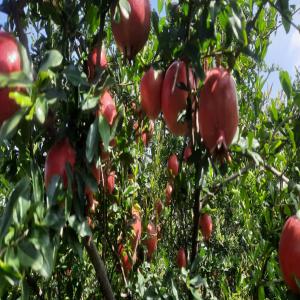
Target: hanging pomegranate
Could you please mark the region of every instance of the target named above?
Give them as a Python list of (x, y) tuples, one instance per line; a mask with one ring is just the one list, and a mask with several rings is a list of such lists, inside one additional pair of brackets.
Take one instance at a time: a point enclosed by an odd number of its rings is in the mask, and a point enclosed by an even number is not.
[(149, 70), (144, 74), (141, 80), (140, 88), (141, 94), (141, 106), (143, 110), (149, 119), (155, 120), (158, 116), (161, 110), (161, 90), (164, 76), (162, 71), (157, 71), (151, 66)]
[(99, 47), (95, 47), (89, 55), (88, 60), (88, 76), (89, 80), (90, 80), (94, 79), (97, 65), (100, 69), (106, 69), (108, 65), (107, 63), (106, 52), (104, 48), (102, 48), (101, 52)]
[(212, 233), (213, 227), (212, 219), (210, 215), (208, 214), (204, 214), (200, 216), (199, 222), (199, 226), (204, 240), (207, 241), (210, 239)]
[(221, 67), (219, 67), (208, 71), (206, 74), (206, 78), (200, 92), (199, 113), (199, 127), (201, 136), (205, 145), (212, 155), (224, 157), (228, 153), (228, 148), (233, 139), (237, 129), (239, 116), (238, 115), (237, 96), (235, 83), (229, 71), (228, 71)]
[[(169, 129), (173, 134), (178, 135), (186, 135), (188, 132), (188, 126), (186, 121), (182, 120), (178, 120), (180, 113), (186, 108), (187, 104), (188, 92), (180, 87), (177, 86), (181, 83), (187, 87), (187, 79), (186, 64), (182, 61), (176, 61), (171, 64), (166, 72), (163, 82), (161, 99), (162, 103), (162, 110), (165, 121)], [(195, 83), (194, 76), (191, 69), (189, 71), (189, 76), (190, 88), (193, 89), (195, 88)]]
[(186, 268), (187, 264), (186, 256), (184, 248), (181, 247), (178, 251), (177, 256), (177, 264), (179, 268)]
[(156, 227), (151, 221), (147, 226), (147, 239), (145, 240), (145, 244), (147, 248), (147, 256), (148, 260), (151, 260), (152, 256), (155, 251), (157, 247), (157, 232)]
[(150, 19), (151, 15), (150, 4), (149, 0), (128, 0), (131, 9), (128, 16), (123, 10), (118, 8), (120, 12), (120, 20), (118, 24), (113, 17), (115, 13), (116, 8), (116, 4), (112, 6), (111, 12), (112, 18), (112, 31), (116, 42), (118, 46), (123, 53), (125, 57), (129, 60), (133, 59), (138, 52), (142, 49), (146, 42), (148, 38), (150, 30)]
[(102, 114), (110, 126), (112, 125), (117, 115), (116, 106), (115, 107), (115, 102), (108, 91), (105, 91), (103, 95), (100, 98), (99, 105), (99, 109), (97, 113), (97, 115)]
[(172, 154), (169, 158), (168, 161), (168, 169), (172, 176), (176, 177), (178, 175), (179, 169), (179, 164), (176, 154)]

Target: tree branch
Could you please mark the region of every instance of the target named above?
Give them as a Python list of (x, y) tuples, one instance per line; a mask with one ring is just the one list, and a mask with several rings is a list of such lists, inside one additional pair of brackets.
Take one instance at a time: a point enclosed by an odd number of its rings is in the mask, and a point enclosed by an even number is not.
[(101, 258), (98, 253), (98, 251), (91, 237), (88, 236), (83, 238), (84, 245), (91, 261), (94, 267), (99, 284), (100, 284), (100, 288), (105, 299), (111, 300), (115, 299), (110, 283), (108, 279), (105, 267), (103, 262)]

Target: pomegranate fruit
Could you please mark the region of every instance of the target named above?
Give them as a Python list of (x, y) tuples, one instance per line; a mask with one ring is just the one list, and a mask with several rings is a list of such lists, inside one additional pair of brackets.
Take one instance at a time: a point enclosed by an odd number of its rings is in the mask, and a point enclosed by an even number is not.
[(184, 248), (181, 247), (178, 251), (177, 256), (177, 264), (179, 268), (186, 268), (187, 264), (186, 256)]
[[(21, 63), (21, 58), (18, 43), (14, 36), (8, 33), (4, 32), (0, 32), (0, 74), (8, 74), (14, 72), (21, 71), (22, 66)], [(12, 89), (10, 88), (0, 88), (0, 127), (3, 122), (10, 118), (19, 108), (18, 104), (14, 100), (9, 98), (9, 94)]]
[(173, 154), (169, 157), (168, 162), (168, 169), (170, 172), (172, 176), (176, 177), (178, 175), (179, 169), (179, 164), (176, 154)]
[(98, 185), (99, 185), (102, 179), (101, 169), (99, 166), (98, 168), (96, 164), (93, 164), (91, 170), (94, 177)]
[(112, 195), (115, 187), (115, 171), (111, 171), (107, 177), (107, 190), (108, 194)]
[[(171, 64), (166, 72), (163, 82), (161, 98), (162, 104), (162, 110), (165, 121), (169, 129), (173, 134), (178, 135), (186, 135), (188, 131), (187, 121), (177, 121), (179, 114), (186, 108), (187, 104), (188, 91), (182, 89), (177, 86), (180, 82), (187, 86), (187, 79), (186, 64), (182, 61), (176, 61)], [(191, 69), (189, 71), (189, 76), (190, 88), (195, 89), (195, 82), (193, 73)]]
[(140, 208), (138, 205), (134, 205), (134, 206), (132, 209), (132, 218), (130, 223), (132, 230), (131, 246), (132, 252), (132, 257), (133, 265), (136, 261), (137, 255), (137, 247), (140, 241), (142, 232), (142, 228), (140, 212)]
[[(148, 38), (150, 30), (150, 19), (151, 15), (150, 4), (149, 0), (128, 0), (131, 10), (129, 16), (124, 15), (120, 8), (120, 22), (118, 23), (112, 18), (112, 31), (116, 42), (119, 48), (123, 53), (125, 57), (129, 60), (133, 59), (138, 52), (142, 49), (146, 42)], [(116, 5), (114, 5), (111, 10), (112, 16), (114, 16)]]
[(212, 233), (213, 227), (212, 219), (210, 215), (208, 214), (204, 214), (200, 216), (199, 222), (199, 226), (202, 234), (205, 241), (208, 241), (210, 238)]
[(157, 231), (155, 226), (151, 221), (147, 226), (147, 238), (145, 241), (145, 242), (147, 249), (147, 256), (148, 260), (151, 260), (152, 256), (155, 251), (157, 247)]
[(171, 183), (168, 182), (165, 190), (166, 198), (166, 204), (167, 206), (171, 204), (171, 196), (173, 191), (173, 187)]
[(192, 154), (192, 148), (190, 146), (186, 146), (186, 147), (184, 151), (184, 156), (183, 158), (185, 162), (186, 160), (186, 163)]
[(123, 244), (119, 244), (118, 249), (118, 253), (121, 259), (121, 260), (125, 275), (127, 276), (132, 268), (132, 264), (130, 260), (128, 255), (125, 250)]
[(235, 83), (230, 73), (221, 67), (207, 71), (206, 78), (203, 86), (200, 91), (199, 112), (198, 116), (200, 133), (205, 145), (212, 155), (217, 156), (221, 155), (222, 158), (227, 152), (236, 132), (239, 118), (238, 114), (237, 97)]
[(163, 207), (162, 201), (159, 199), (158, 199), (155, 204), (155, 209), (158, 216), (161, 214)]
[(104, 48), (102, 48), (101, 52), (99, 47), (95, 47), (89, 55), (88, 60), (88, 76), (89, 80), (90, 80), (94, 79), (96, 71), (96, 69), (97, 65), (100, 69), (103, 69), (107, 68), (108, 64), (107, 63), (106, 52)]
[(69, 163), (73, 169), (75, 164), (76, 158), (76, 153), (70, 144), (68, 138), (66, 138), (60, 141), (59, 141), (53, 146), (52, 146), (47, 155), (45, 166), (45, 185), (47, 189), (51, 181), (53, 175), (57, 175), (61, 177), (63, 182), (64, 188), (67, 188), (67, 182), (66, 163)]
[(108, 91), (105, 91), (103, 95), (100, 98), (99, 105), (99, 109), (97, 113), (97, 115), (102, 114), (110, 126), (112, 125), (117, 115), (116, 106), (115, 107), (115, 102)]
[(141, 80), (140, 88), (141, 94), (141, 105), (142, 109), (148, 117), (150, 119), (155, 120), (158, 116), (161, 110), (161, 92), (163, 80), (164, 76), (162, 71), (157, 71), (151, 66), (149, 70), (144, 74)]
[(297, 294), (300, 294), (300, 290), (296, 283), (295, 278), (300, 279), (300, 225), (300, 219), (296, 215), (288, 218), (283, 228), (280, 239), (278, 252), (279, 256), (279, 260), (280, 266), (283, 276), (285, 282), (290, 289)]

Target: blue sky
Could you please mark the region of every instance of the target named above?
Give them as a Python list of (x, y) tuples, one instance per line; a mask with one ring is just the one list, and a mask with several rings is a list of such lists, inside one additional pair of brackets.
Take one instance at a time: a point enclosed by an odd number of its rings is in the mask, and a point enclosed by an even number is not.
[[(292, 79), (295, 78), (295, 66), (300, 67), (300, 34), (295, 28), (291, 27), (290, 33), (286, 34), (282, 26), (271, 36), (271, 45), (270, 45), (267, 53), (266, 60), (267, 64), (270, 65), (274, 64), (287, 71), (288, 71)], [(272, 96), (276, 96), (281, 89), (278, 72), (273, 72), (269, 78), (267, 84), (265, 88), (268, 88), (272, 86)], [(294, 17), (294, 22), (298, 25), (300, 25), (300, 12)], [(151, 0), (151, 7), (157, 10), (157, 0)], [(299, 9), (300, 5), (299, 0), (290, 0), (290, 4), (295, 4)], [(6, 15), (0, 13), (0, 24), (3, 24)]]

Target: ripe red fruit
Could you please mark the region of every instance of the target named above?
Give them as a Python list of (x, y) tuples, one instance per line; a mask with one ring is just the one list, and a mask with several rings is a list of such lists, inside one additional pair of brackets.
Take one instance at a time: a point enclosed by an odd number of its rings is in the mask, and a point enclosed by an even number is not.
[(166, 205), (170, 205), (171, 201), (171, 197), (173, 190), (173, 186), (168, 182), (165, 190), (166, 196)]
[(103, 115), (109, 125), (112, 125), (117, 115), (116, 106), (115, 107), (115, 102), (108, 91), (105, 91), (103, 95), (100, 98), (99, 105), (99, 109), (97, 113), (98, 115), (101, 114)]
[(110, 195), (114, 193), (113, 192), (115, 187), (115, 171), (111, 171), (107, 177), (107, 190)]
[[(21, 65), (21, 59), (19, 50), (19, 46), (17, 41), (11, 34), (4, 32), (0, 32), (0, 73), (4, 74), (8, 74), (14, 72), (20, 71), (22, 66)], [(19, 108), (18, 104), (14, 100), (9, 98), (9, 92), (13, 90), (10, 88), (0, 88), (0, 127), (3, 122), (10, 118)]]
[(188, 161), (189, 158), (192, 154), (192, 148), (190, 146), (186, 146), (185, 150), (184, 151), (184, 158), (183, 156), (184, 160), (184, 161)]
[(199, 220), (199, 224), (201, 232), (205, 241), (208, 241), (210, 238), (212, 233), (213, 227), (212, 219), (210, 215), (208, 214), (202, 214)]
[(121, 259), (122, 264), (126, 277), (132, 268), (132, 265), (127, 253), (126, 252), (124, 248), (123, 244), (119, 244), (118, 249), (118, 253)]
[(199, 114), (199, 123), (200, 133), (204, 143), (212, 155), (223, 155), (227, 152), (228, 148), (232, 141), (236, 132), (238, 124), (238, 114), (237, 97), (235, 83), (230, 73), (221, 67), (215, 68), (207, 72), (204, 84), (200, 91)]
[(171, 175), (175, 177), (176, 176), (178, 175), (179, 169), (179, 164), (176, 154), (172, 154), (169, 158), (168, 163), (168, 170), (170, 171)]
[(145, 241), (146, 246), (148, 251), (147, 254), (147, 258), (150, 260), (157, 247), (157, 231), (155, 225), (151, 222), (150, 222), (147, 227), (147, 238)]
[(101, 169), (100, 167), (96, 167), (98, 166), (94, 163), (92, 166), (91, 170), (94, 177), (98, 185), (100, 184), (102, 178)]
[[(150, 19), (151, 13), (149, 0), (127, 0), (131, 8), (131, 11), (128, 17), (123, 14), (120, 9), (120, 22), (118, 23), (114, 21), (112, 16), (112, 31), (117, 44), (120, 49), (123, 53), (126, 58), (130, 60), (142, 49), (146, 42), (148, 38), (150, 30)], [(111, 11), (113, 17), (114, 15), (116, 6), (113, 6)]]
[(179, 268), (186, 268), (187, 264), (186, 256), (184, 248), (181, 247), (178, 251), (177, 256), (177, 264)]
[[(187, 87), (187, 83), (186, 64), (182, 61), (176, 61), (171, 64), (166, 73), (163, 82), (161, 99), (162, 103), (162, 109), (165, 121), (169, 129), (173, 134), (178, 135), (186, 135), (188, 131), (187, 121), (177, 121), (178, 117), (183, 110), (186, 109), (187, 103), (188, 92), (176, 86), (182, 82)], [(191, 68), (189, 74), (190, 87), (194, 89), (195, 85), (194, 77)]]
[(73, 170), (75, 164), (76, 158), (76, 153), (70, 144), (68, 138), (66, 138), (56, 143), (54, 146), (52, 146), (47, 155), (45, 166), (45, 183), (46, 189), (51, 182), (52, 176), (57, 175), (62, 177), (62, 181), (65, 189), (67, 186), (67, 180), (66, 165), (67, 161), (71, 166)]
[(300, 280), (300, 247), (299, 249), (300, 241), (300, 219), (296, 216), (291, 216), (286, 222), (283, 228), (280, 239), (279, 246), (279, 260), (280, 266), (285, 282), (292, 291), (300, 295), (300, 290), (296, 284), (295, 277)]
[(151, 66), (149, 70), (144, 74), (141, 80), (140, 88), (141, 94), (141, 106), (143, 110), (149, 119), (155, 120), (158, 116), (161, 110), (161, 92), (163, 80), (164, 76), (162, 71), (157, 71)]
[(99, 47), (95, 47), (89, 55), (88, 60), (88, 77), (90, 80), (94, 79), (96, 70), (96, 66), (97, 66), (101, 69), (103, 69), (107, 68), (108, 64), (107, 63), (106, 52), (104, 48), (102, 48), (101, 52)]
[(163, 207), (162, 201), (159, 199), (158, 199), (155, 204), (155, 208), (158, 216), (161, 214)]

